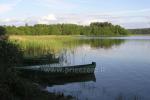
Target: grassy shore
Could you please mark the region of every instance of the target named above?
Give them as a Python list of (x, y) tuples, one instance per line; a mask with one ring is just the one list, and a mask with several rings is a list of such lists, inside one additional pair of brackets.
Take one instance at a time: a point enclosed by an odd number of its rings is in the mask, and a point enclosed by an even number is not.
[(23, 57), (22, 53), (23, 54), (19, 47), (16, 45), (7, 41), (0, 41), (0, 77), (0, 99), (3, 100), (69, 100), (73, 97), (69, 96), (65, 96), (62, 94), (49, 93), (45, 91), (41, 91), (40, 87), (36, 84), (33, 84), (33, 82), (28, 80), (29, 79), (24, 78), (20, 76), (20, 72), (19, 72), (13, 68), (16, 66), (22, 66)]
[(132, 34), (129, 36), (150, 36), (150, 34)]
[[(73, 45), (69, 45), (69, 44), (74, 42), (72, 41), (76, 41), (76, 37), (74, 36), (58, 36), (54, 35), (46, 36), (48, 35), (38, 36), (31, 36), (23, 35), (25, 36), (20, 35), (22, 36), (16, 35), (11, 35), (13, 36), (9, 36), (9, 41), (10, 41), (15, 44), (18, 44), (24, 51), (33, 51), (34, 56), (39, 55), (40, 55), (40, 54), (42, 50), (42, 55), (45, 54), (51, 53), (55, 53), (55, 54), (59, 52), (61, 49), (66, 48), (73, 48), (68, 46), (75, 46)], [(34, 55), (34, 51), (36, 51), (35, 53)], [(31, 49), (32, 47), (32, 50)]]
[(124, 40), (116, 40), (102, 39), (104, 40), (96, 39), (82, 39), (81, 36), (73, 35), (45, 35), (39, 36), (17, 35), (11, 35), (13, 36), (9, 36), (9, 41), (10, 41), (15, 44), (18, 44), (23, 51), (24, 51), (24, 55), (27, 57), (31, 57), (29, 56), (35, 57), (50, 54), (58, 54), (62, 51), (67, 50), (65, 49), (73, 50), (77, 47), (83, 45), (88, 45), (93, 48), (97, 48), (100, 47), (105, 48), (109, 48), (114, 45), (119, 45)]

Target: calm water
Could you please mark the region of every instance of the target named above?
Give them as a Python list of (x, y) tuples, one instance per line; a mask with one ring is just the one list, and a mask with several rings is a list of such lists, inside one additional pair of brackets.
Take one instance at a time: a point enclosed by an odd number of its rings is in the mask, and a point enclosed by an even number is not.
[[(69, 65), (85, 64), (90, 63), (94, 61), (97, 64), (96, 69), (94, 74), (87, 76), (77, 76), (73, 78), (67, 79), (66, 78), (62, 79), (55, 79), (51, 80), (51, 79), (42, 80), (36, 76), (35, 79), (39, 84), (41, 84), (42, 88), (47, 91), (57, 93), (64, 93), (64, 95), (70, 95), (74, 97), (78, 100), (150, 100), (150, 94), (149, 96), (150, 90), (150, 36), (133, 36), (129, 37), (78, 37), (81, 39), (74, 40), (71, 42), (66, 42), (60, 47), (56, 43), (54, 48), (46, 49), (42, 47), (33, 48), (29, 45), (24, 54), (31, 55), (36, 54), (42, 55), (50, 51), (44, 51), (47, 50), (58, 51), (54, 54), (56, 58), (53, 62), (62, 63)], [(49, 59), (52, 59), (50, 55), (48, 55)], [(46, 45), (51, 45), (50, 43)], [(46, 63), (48, 62), (43, 62)]]
[[(81, 64), (90, 63), (93, 61), (95, 61), (97, 65), (96, 67), (95, 74), (95, 78), (94, 76), (89, 78), (90, 79), (84, 79), (84, 77), (80, 76), (81, 80), (70, 82), (66, 82), (65, 84), (61, 85), (46, 85), (44, 88), (46, 91), (58, 93), (63, 93), (66, 95), (71, 95), (77, 99), (80, 100), (150, 100), (150, 94), (149, 96), (150, 90), (150, 37), (143, 37), (139, 36), (137, 37), (114, 37), (108, 38), (107, 36), (107, 39), (113, 40), (118, 39), (122, 41), (122, 42), (116, 45), (114, 44), (108, 47), (109, 46), (96, 45), (98, 46), (93, 46), (90, 44), (84, 44), (77, 46), (73, 49), (63, 49), (59, 55), (64, 59), (61, 62), (73, 65), (76, 64)], [(105, 40), (105, 38), (96, 38), (96, 40), (101, 41)], [(93, 42), (94, 38), (89, 38), (87, 39), (92, 39)], [(93, 79), (96, 78), (96, 80)], [(86, 39), (88, 38), (83, 38)]]

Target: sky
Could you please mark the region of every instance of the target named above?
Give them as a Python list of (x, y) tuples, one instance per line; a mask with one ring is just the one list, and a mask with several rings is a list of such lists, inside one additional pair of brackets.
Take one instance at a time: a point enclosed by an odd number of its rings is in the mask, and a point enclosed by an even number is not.
[(121, 25), (122, 27), (129, 28), (149, 28), (150, 26), (150, 0), (0, 0), (0, 25), (17, 25), (15, 26), (25, 25), (26, 22), (30, 25), (39, 24), (49, 24), (66, 23), (70, 23), (84, 25), (88, 25), (92, 22), (110, 22), (116, 25)]

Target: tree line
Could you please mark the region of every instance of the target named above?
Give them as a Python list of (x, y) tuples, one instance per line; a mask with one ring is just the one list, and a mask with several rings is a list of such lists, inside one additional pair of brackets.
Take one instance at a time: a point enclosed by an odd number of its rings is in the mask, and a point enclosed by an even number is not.
[(134, 34), (150, 34), (150, 28), (144, 28), (142, 29), (130, 29), (128, 30)]
[(102, 22), (96, 22), (92, 23), (88, 26), (79, 25), (73, 24), (53, 24), (49, 25), (41, 24), (37, 24), (33, 26), (28, 26), (27, 24), (24, 26), (18, 26), (20, 27), (12, 26), (4, 26), (6, 29), (6, 34), (13, 35), (98, 35), (103, 36), (103, 35), (105, 36), (110, 35), (108, 36), (113, 35), (113, 36), (116, 35), (125, 35), (129, 34), (129, 31), (118, 25), (113, 25), (110, 23), (106, 22), (100, 23)]

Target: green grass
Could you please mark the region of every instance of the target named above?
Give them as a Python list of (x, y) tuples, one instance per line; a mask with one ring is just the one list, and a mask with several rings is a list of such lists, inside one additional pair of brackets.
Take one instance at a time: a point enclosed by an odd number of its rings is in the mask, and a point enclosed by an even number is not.
[(60, 52), (61, 49), (65, 48), (69, 48), (71, 45), (70, 46), (67, 44), (71, 43), (77, 39), (73, 36), (58, 36), (54, 35), (50, 36), (43, 35), (45, 36), (18, 36), (18, 35), (16, 36), (14, 35), (9, 37), (9, 41), (13, 42), (14, 44), (18, 44), (21, 48), (23, 51), (27, 51), (30, 52), (30, 51), (34, 53), (35, 50), (37, 54), (34, 54), (35, 56), (40, 54), (42, 51), (42, 55), (44, 52), (45, 54), (49, 53), (53, 53), (52, 52), (56, 54), (56, 53)]
[(76, 36), (58, 35), (51, 35), (35, 36), (31, 36), (23, 35), (25, 36), (11, 35), (13, 36), (9, 36), (9, 41), (15, 44), (18, 44), (20, 47), (24, 52), (25, 57), (31, 57), (29, 56), (35, 57), (50, 54), (58, 54), (63, 50), (69, 49), (72, 50), (77, 47), (83, 45), (88, 45), (93, 48), (100, 48), (98, 47), (105, 48), (109, 48), (114, 45), (118, 45), (122, 43), (124, 41), (122, 40), (117, 40), (101, 39), (103, 40), (97, 39), (81, 39), (80, 36)]
[(150, 36), (150, 34), (132, 34), (129, 36)]

